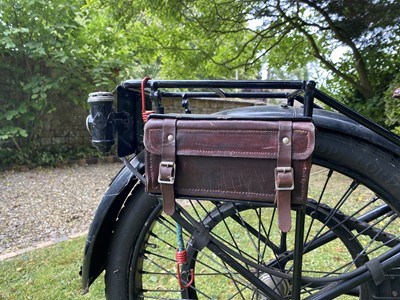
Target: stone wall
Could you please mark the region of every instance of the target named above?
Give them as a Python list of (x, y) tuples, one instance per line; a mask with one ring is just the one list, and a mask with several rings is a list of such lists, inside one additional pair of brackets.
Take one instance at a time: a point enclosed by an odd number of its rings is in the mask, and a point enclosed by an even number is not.
[[(85, 123), (89, 110), (78, 105), (68, 102), (62, 102), (58, 104), (55, 112), (46, 116), (43, 120), (43, 125), (37, 133), (37, 141), (41, 148), (46, 150), (69, 149), (76, 149), (80, 147), (89, 147), (91, 144), (90, 135), (87, 130)], [(189, 99), (189, 107), (192, 113), (209, 114), (223, 110), (239, 107), (250, 106), (262, 104), (259, 100), (246, 100), (224, 99)], [(166, 113), (184, 113), (184, 109), (180, 100), (167, 98), (162, 101)]]
[[(237, 99), (205, 98), (199, 99), (189, 99), (189, 108), (192, 113), (199, 114), (211, 114), (219, 111), (241, 107), (258, 105), (263, 103), (258, 100), (241, 100)], [(161, 102), (165, 108), (165, 113), (184, 113), (184, 109), (182, 106), (181, 100), (166, 98)]]
[(47, 150), (68, 149), (75, 149), (81, 147), (86, 147), (91, 146), (90, 135), (86, 128), (85, 122), (89, 110), (80, 106), (69, 102), (58, 103), (56, 110), (53, 113), (46, 115), (42, 121), (42, 125), (36, 134), (36, 140), (40, 148)]

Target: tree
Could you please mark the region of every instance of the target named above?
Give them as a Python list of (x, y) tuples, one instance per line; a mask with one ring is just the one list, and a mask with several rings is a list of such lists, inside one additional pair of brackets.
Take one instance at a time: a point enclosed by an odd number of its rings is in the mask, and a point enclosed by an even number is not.
[(8, 141), (12, 141), (14, 147), (28, 159), (29, 151), (24, 151), (33, 145), (36, 132), (44, 115), (54, 112), (56, 101), (72, 101), (84, 88), (88, 83), (88, 72), (85, 72), (85, 64), (82, 57), (78, 55), (75, 41), (79, 34), (79, 26), (75, 19), (81, 4), (79, 0), (67, 2), (59, 0), (49, 2), (40, 0), (22, 0), (10, 1), (6, 0), (0, 3), (0, 70), (2, 87), (0, 91), (0, 140), (3, 140), (3, 145), (8, 145)]
[(0, 158), (17, 153), (24, 162), (29, 162), (30, 157), (34, 152), (36, 133), (44, 116), (55, 111), (57, 102), (68, 101), (85, 106), (88, 93), (97, 90), (112, 90), (121, 79), (134, 74), (142, 77), (147, 73), (156, 73), (158, 69), (156, 64), (148, 65), (131, 61), (134, 54), (134, 44), (127, 35), (123, 35), (115, 28), (107, 10), (98, 8), (94, 10), (81, 0), (66, 1), (62, 0), (5, 0), (0, 3), (0, 151)]
[[(400, 2), (391, 0), (376, 1), (370, 0), (317, 0), (268, 0), (264, 1), (248, 0), (175, 0), (131, 1), (119, 0), (117, 7), (124, 7), (124, 12), (118, 10), (118, 19), (127, 25), (137, 22), (137, 15), (142, 14), (152, 16), (146, 23), (141, 32), (153, 41), (153, 45), (159, 48), (163, 61), (163, 73), (168, 72), (185, 74), (184, 67), (200, 75), (207, 74), (212, 76), (227, 75), (227, 70), (259, 68), (262, 62), (275, 69), (283, 69), (288, 72), (303, 68), (308, 62), (315, 61), (329, 72), (328, 85), (346, 102), (382, 122), (385, 118), (384, 108), (382, 104), (383, 94), (400, 69)], [(332, 53), (339, 50), (343, 53), (339, 61), (332, 60)]]
[(384, 94), (383, 98), (385, 105), (386, 124), (393, 128), (394, 132), (400, 135), (400, 103), (399, 98), (394, 98), (393, 93), (396, 89), (400, 88), (400, 73), (398, 73), (393, 80), (392, 80)]

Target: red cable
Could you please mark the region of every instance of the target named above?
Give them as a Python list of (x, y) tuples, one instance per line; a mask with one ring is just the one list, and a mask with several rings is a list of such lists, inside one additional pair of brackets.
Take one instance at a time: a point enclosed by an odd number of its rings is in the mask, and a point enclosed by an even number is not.
[(153, 113), (155, 112), (153, 111), (146, 111), (145, 106), (145, 86), (147, 82), (148, 81), (152, 78), (148, 77), (144, 77), (141, 83), (141, 87), (142, 103), (142, 118), (144, 123), (146, 123), (149, 115)]
[(194, 270), (192, 269), (190, 269), (190, 281), (185, 285), (183, 284), (181, 280), (181, 276), (180, 265), (188, 263), (187, 262), (187, 254), (186, 250), (180, 251), (178, 250), (180, 249), (176, 249), (176, 268), (179, 286), (183, 289), (188, 288), (193, 284), (194, 280)]
[(176, 253), (176, 262), (179, 264), (186, 264), (187, 262), (187, 254), (186, 250), (180, 251), (177, 248)]

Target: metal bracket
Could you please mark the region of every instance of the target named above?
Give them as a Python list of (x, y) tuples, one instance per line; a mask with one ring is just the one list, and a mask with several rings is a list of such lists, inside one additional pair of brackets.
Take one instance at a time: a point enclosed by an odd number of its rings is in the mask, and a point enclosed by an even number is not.
[[(170, 185), (174, 184), (175, 180), (176, 167), (175, 163), (172, 162), (162, 161), (159, 166), (159, 171), (158, 182), (161, 184), (170, 184)], [(163, 176), (162, 173), (166, 174), (170, 174), (166, 178), (162, 178), (166, 176)]]
[(211, 240), (211, 238), (212, 238), (210, 233), (204, 226), (200, 225), (198, 227), (197, 225), (193, 234), (190, 242), (191, 246), (200, 251), (205, 247), (206, 247)]
[(374, 282), (377, 286), (382, 283), (385, 279), (385, 274), (382, 266), (379, 260), (375, 258), (367, 262), (365, 265), (371, 274), (372, 278)]
[[(276, 167), (275, 170), (275, 189), (278, 191), (289, 191), (294, 189), (294, 171), (292, 167)], [(283, 186), (285, 187), (280, 186), (278, 180), (279, 174), (280, 174), (284, 173), (282, 174), (291, 173), (291, 185), (289, 186)]]
[(185, 114), (191, 114), (191, 110), (189, 108), (189, 100), (187, 96), (185, 95), (187, 94), (183, 94), (182, 97), (182, 106), (185, 110)]

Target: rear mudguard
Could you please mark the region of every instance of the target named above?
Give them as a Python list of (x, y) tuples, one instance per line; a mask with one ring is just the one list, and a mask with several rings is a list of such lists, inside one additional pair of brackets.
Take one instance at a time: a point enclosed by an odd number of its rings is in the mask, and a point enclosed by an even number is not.
[[(126, 167), (123, 167), (113, 180), (101, 200), (98, 206), (93, 220), (90, 227), (86, 240), (84, 252), (84, 261), (81, 270), (83, 293), (87, 292), (90, 285), (99, 275), (104, 270), (108, 247), (112, 234), (113, 229), (119, 213), (131, 191), (139, 181), (133, 173)], [(133, 167), (143, 174), (144, 170), (144, 153), (142, 152), (135, 157), (130, 162)]]
[[(81, 271), (83, 291), (87, 292), (90, 285), (101, 273), (105, 267), (108, 249), (115, 224), (119, 213), (132, 189), (138, 182), (137, 178), (125, 166), (115, 178), (104, 195), (98, 207), (87, 237), (84, 253), (84, 259)], [(314, 122), (317, 128), (317, 139), (318, 137), (318, 130), (325, 130), (339, 133), (355, 137), (364, 140), (369, 143), (374, 144), (393, 153), (398, 148), (390, 142), (350, 119), (340, 114), (319, 109), (315, 109), (313, 117)], [(255, 118), (277, 118), (302, 117), (302, 110), (289, 107), (265, 106), (254, 106), (225, 111), (218, 113), (222, 118), (248, 117)], [(133, 167), (143, 174), (144, 168), (144, 157), (143, 152), (132, 159), (131, 163)], [(396, 155), (400, 156), (400, 152), (398, 149)]]

